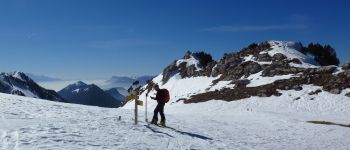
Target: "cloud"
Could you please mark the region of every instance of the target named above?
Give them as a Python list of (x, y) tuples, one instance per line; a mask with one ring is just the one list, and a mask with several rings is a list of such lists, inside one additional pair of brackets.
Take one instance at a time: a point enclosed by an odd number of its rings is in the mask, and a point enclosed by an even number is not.
[(206, 32), (251, 32), (266, 31), (285, 30), (297, 30), (306, 29), (307, 27), (306, 25), (300, 24), (296, 24), (292, 25), (276, 25), (258, 26), (254, 25), (250, 26), (221, 26), (205, 28), (204, 28), (199, 31)]
[(109, 30), (120, 29), (122, 28), (118, 26), (114, 26), (100, 25), (86, 25), (82, 26), (77, 26), (76, 28), (83, 30), (90, 31), (94, 31)]
[(117, 40), (113, 40), (97, 41), (91, 42), (89, 45), (89, 47), (101, 49), (109, 49), (113, 48), (114, 49), (123, 48), (138, 47), (143, 46), (158, 45), (162, 43), (158, 42), (146, 40), (138, 39), (115, 39)]

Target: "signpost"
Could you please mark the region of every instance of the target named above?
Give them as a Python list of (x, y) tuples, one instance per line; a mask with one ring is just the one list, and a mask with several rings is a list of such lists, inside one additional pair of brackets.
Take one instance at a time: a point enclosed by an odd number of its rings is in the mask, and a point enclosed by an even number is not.
[(145, 122), (149, 123), (148, 122), (147, 111), (147, 100), (148, 94), (146, 94), (145, 105)]
[[(132, 86), (128, 89), (128, 91), (130, 94), (130, 95), (126, 97), (126, 101), (129, 102), (127, 101), (135, 100), (135, 112), (134, 110), (135, 116), (135, 125), (139, 124), (138, 123), (138, 106), (142, 106), (144, 105), (143, 101), (139, 99), (139, 93), (141, 86), (137, 85), (140, 83), (137, 81), (135, 81)], [(145, 109), (145, 121), (148, 122), (147, 115), (147, 101), (148, 93), (146, 94)]]

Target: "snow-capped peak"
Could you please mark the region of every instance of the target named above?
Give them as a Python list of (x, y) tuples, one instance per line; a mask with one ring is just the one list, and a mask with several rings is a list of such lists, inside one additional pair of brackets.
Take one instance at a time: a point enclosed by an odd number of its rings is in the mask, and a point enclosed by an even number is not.
[(72, 85), (79, 87), (83, 86), (87, 86), (87, 84), (81, 81), (79, 81), (75, 83)]
[(183, 58), (184, 59), (180, 59), (176, 61), (176, 66), (179, 67), (182, 63), (186, 63), (186, 67), (189, 67), (193, 65), (196, 67), (196, 71), (198, 71), (202, 69), (200, 65), (200, 63), (198, 59), (194, 57), (192, 52), (188, 51)]
[(31, 79), (24, 73), (19, 71), (15, 71), (13, 72), (8, 73), (5, 75), (11, 76), (11, 77), (19, 79), (26, 82), (31, 81)]

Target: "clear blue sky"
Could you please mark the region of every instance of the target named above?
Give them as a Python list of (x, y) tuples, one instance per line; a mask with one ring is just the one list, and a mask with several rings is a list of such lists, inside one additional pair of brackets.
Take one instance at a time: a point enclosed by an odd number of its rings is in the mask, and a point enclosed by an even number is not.
[(342, 63), (350, 59), (350, 50), (348, 46), (350, 42), (350, 3), (346, 0), (284, 0), (254, 0), (175, 0), (171, 1), (165, 0), (160, 1), (144, 0), (0, 0), (0, 72), (7, 72), (17, 70), (63, 78), (105, 78), (115, 75), (134, 75), (157, 74), (167, 65), (177, 58), (182, 57), (186, 50), (204, 50), (212, 54), (217, 59), (221, 57), (223, 53), (238, 50), (253, 42), (260, 42), (273, 39), (280, 40), (300, 41), (305, 44), (311, 42), (319, 42), (323, 44), (330, 44), (336, 49)]

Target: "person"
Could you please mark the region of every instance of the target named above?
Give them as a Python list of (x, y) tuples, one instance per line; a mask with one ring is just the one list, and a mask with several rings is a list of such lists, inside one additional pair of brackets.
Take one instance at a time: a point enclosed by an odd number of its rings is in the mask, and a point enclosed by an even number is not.
[(151, 122), (151, 124), (156, 124), (157, 126), (158, 118), (158, 113), (160, 113), (161, 119), (160, 124), (158, 125), (165, 126), (166, 120), (164, 113), (164, 108), (166, 101), (165, 102), (166, 97), (165, 97), (166, 95), (165, 90), (167, 89), (161, 89), (160, 90), (159, 85), (156, 84), (154, 87), (155, 90), (157, 91), (156, 96), (157, 97), (151, 97), (151, 99), (157, 100), (157, 104), (158, 103), (155, 109), (154, 110), (154, 114), (153, 118)]

